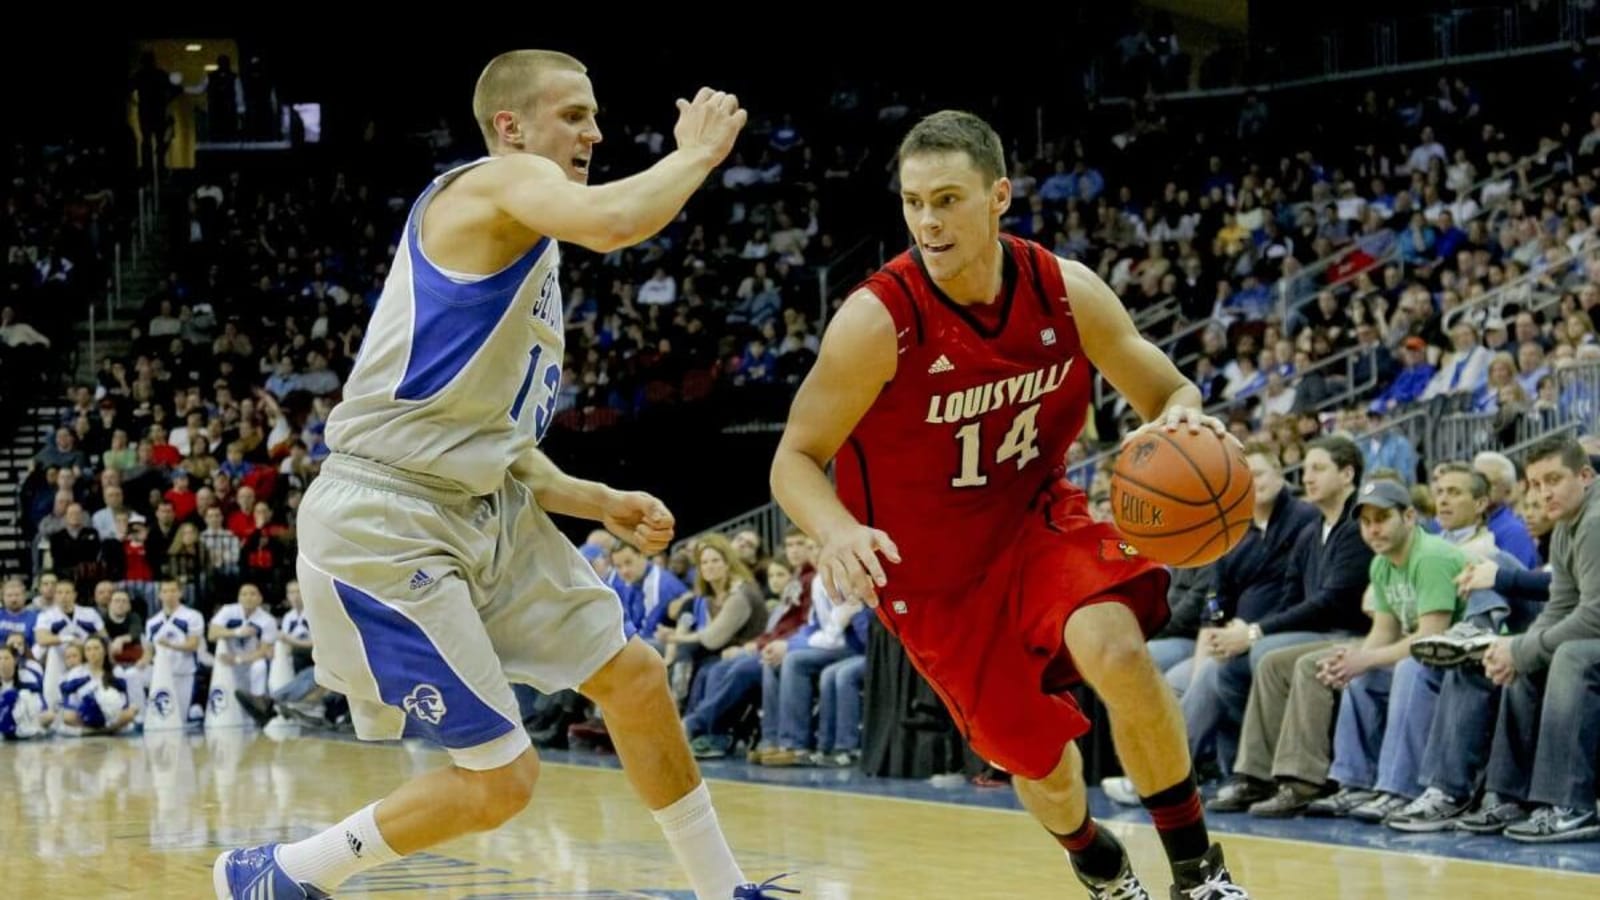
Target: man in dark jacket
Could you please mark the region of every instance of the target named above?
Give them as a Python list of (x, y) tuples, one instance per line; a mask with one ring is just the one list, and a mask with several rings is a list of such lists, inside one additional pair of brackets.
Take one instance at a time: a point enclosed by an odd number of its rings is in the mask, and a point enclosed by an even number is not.
[[(1357, 445), (1347, 437), (1335, 435), (1314, 440), (1307, 450), (1302, 477), (1306, 498), (1321, 515), (1303, 528), (1293, 547), (1285, 575), (1286, 597), (1256, 621), (1244, 621), (1243, 630), (1249, 653), (1244, 655), (1231, 635), (1219, 638), (1220, 651), (1238, 653), (1219, 669), (1217, 681), (1224, 712), (1231, 720), (1242, 723), (1256, 669), (1268, 653), (1291, 646), (1317, 644), (1366, 632), (1369, 623), (1360, 603), (1367, 586), (1372, 551), (1362, 539), (1355, 511), (1356, 489), (1363, 475), (1363, 457)], [(1237, 777), (1207, 807), (1222, 812), (1241, 811), (1277, 792), (1271, 781)]]
[[(1244, 708), (1228, 709), (1218, 684), (1222, 669), (1231, 669), (1230, 677), (1244, 683), (1243, 692), (1247, 697), (1253, 643), (1268, 644), (1266, 640), (1251, 641), (1251, 626), (1284, 608), (1299, 593), (1292, 590), (1288, 575), (1292, 551), (1309, 524), (1319, 519), (1316, 507), (1293, 497), (1285, 487), (1280, 459), (1272, 447), (1252, 444), (1245, 449), (1255, 488), (1254, 525), (1240, 544), (1218, 563), (1216, 614), (1228, 623), (1223, 628), (1207, 622), (1198, 634), (1199, 647), (1191, 668), (1187, 678), (1180, 693), (1193, 759), (1205, 760), (1214, 748), (1219, 766), (1225, 771), (1231, 764), (1236, 748), (1239, 719)], [(1278, 634), (1272, 646), (1286, 646)]]

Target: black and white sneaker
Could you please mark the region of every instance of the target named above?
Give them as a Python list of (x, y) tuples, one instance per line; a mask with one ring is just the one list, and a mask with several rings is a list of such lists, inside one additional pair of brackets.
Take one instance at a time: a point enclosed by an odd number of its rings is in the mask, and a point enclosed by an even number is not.
[(1348, 816), (1355, 809), (1377, 798), (1378, 794), (1372, 791), (1360, 788), (1344, 787), (1335, 794), (1315, 801), (1306, 808), (1304, 814), (1309, 817), (1323, 817), (1342, 818)]
[(1120, 841), (1105, 831), (1101, 831), (1102, 835), (1109, 837), (1121, 853), (1121, 865), (1117, 875), (1109, 880), (1102, 881), (1079, 872), (1073, 863), (1073, 869), (1080, 882), (1088, 889), (1091, 900), (1152, 900), (1151, 896), (1134, 874), (1131, 867), (1131, 863)]
[(1174, 868), (1178, 880), (1170, 889), (1170, 900), (1250, 900), (1248, 893), (1241, 887), (1233, 883), (1225, 862), (1220, 845), (1214, 843), (1204, 856), (1196, 860), (1178, 862)]
[(1480, 662), (1497, 637), (1493, 631), (1463, 620), (1441, 634), (1420, 638), (1412, 642), (1410, 649), (1412, 657), (1422, 664), (1437, 668), (1453, 668), (1472, 662)]
[(1587, 840), (1600, 836), (1600, 816), (1592, 806), (1584, 809), (1550, 806), (1543, 806), (1535, 810), (1527, 821), (1507, 826), (1504, 831), (1505, 836), (1513, 840), (1526, 843), (1551, 843)]
[(1383, 823), (1408, 804), (1407, 799), (1395, 794), (1380, 792), (1369, 801), (1350, 811), (1349, 818), (1369, 824)]
[(1419, 797), (1396, 812), (1383, 823), (1394, 829), (1410, 833), (1430, 833), (1455, 829), (1459, 819), (1468, 811), (1469, 805), (1468, 801), (1457, 800), (1437, 788), (1430, 787)]
[(1152, 900), (1151, 896), (1132, 872), (1130, 862), (1124, 857), (1122, 868), (1116, 878), (1105, 882), (1097, 882), (1078, 873), (1079, 880), (1088, 889), (1091, 900)]
[(1498, 834), (1509, 826), (1525, 821), (1529, 818), (1529, 812), (1523, 804), (1512, 800), (1502, 798), (1495, 792), (1487, 791), (1475, 809), (1456, 820), (1456, 828), (1469, 833), (1480, 834)]

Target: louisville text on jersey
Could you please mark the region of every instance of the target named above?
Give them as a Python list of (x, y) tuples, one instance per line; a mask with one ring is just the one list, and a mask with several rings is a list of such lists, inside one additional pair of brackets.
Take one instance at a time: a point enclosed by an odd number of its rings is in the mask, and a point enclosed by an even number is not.
[(975, 418), (1011, 405), (1027, 404), (1059, 389), (1067, 379), (1073, 359), (1019, 375), (1000, 379), (967, 389), (931, 397), (925, 422), (933, 424), (955, 423)]

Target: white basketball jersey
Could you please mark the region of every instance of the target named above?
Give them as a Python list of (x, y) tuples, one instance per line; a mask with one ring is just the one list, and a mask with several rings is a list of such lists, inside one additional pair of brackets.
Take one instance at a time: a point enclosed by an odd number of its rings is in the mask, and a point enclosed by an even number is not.
[(331, 450), (454, 481), (473, 494), (489, 494), (500, 487), (507, 471), (543, 437), (552, 417), (562, 374), (565, 313), (558, 281), (559, 249), (548, 236), (500, 272), (489, 276), (452, 276), (432, 264), (421, 249), (420, 228), (423, 210), (442, 187), (487, 157), (438, 176), (415, 204), (340, 403), (332, 410), (324, 436)]

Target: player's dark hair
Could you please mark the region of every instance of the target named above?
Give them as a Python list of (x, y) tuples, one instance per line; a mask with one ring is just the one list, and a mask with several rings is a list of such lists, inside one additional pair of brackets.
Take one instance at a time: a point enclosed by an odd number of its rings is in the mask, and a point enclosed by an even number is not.
[(898, 151), (898, 163), (902, 164), (911, 156), (933, 153), (964, 152), (990, 184), (1006, 176), (1005, 154), (1000, 138), (990, 125), (974, 114), (957, 110), (944, 110), (930, 115), (918, 122), (905, 137)]
[(1328, 435), (1312, 441), (1306, 448), (1308, 454), (1311, 450), (1320, 449), (1327, 453), (1337, 469), (1351, 468), (1353, 472), (1352, 485), (1357, 486), (1361, 485), (1364, 469), (1364, 461), (1362, 453), (1354, 441), (1343, 435)]

